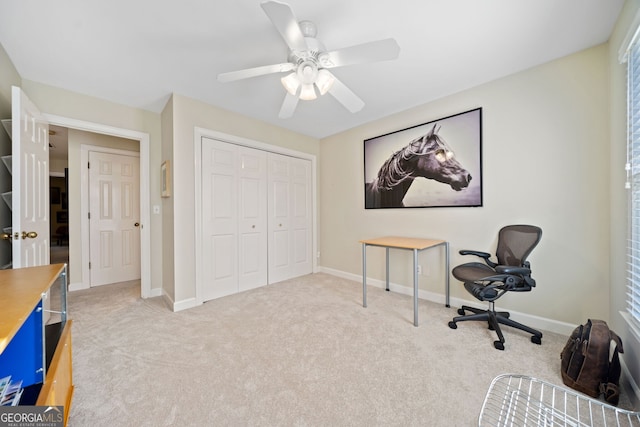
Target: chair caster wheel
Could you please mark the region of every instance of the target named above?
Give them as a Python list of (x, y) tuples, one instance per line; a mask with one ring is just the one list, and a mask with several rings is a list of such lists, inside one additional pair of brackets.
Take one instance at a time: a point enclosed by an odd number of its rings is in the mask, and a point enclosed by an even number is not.
[(535, 335), (531, 337), (531, 342), (536, 344), (541, 345), (541, 338)]
[(460, 308), (457, 311), (458, 314), (460, 315), (464, 315), (466, 314), (464, 309)]
[(452, 329), (457, 329), (457, 325), (456, 322), (450, 321), (448, 324), (448, 326)]
[(500, 341), (494, 341), (494, 347), (499, 350), (504, 350), (504, 344)]

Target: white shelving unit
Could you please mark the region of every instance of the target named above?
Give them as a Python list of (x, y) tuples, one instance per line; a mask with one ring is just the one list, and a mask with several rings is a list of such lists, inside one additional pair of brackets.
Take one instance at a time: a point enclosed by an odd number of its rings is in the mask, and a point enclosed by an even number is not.
[(1, 156), (2, 161), (5, 165), (11, 174), (12, 174), (12, 157), (11, 155)]
[[(1, 157), (3, 165), (8, 169), (10, 175), (12, 175), (12, 155), (6, 155)], [(1, 122), (3, 127), (11, 139), (12, 137), (12, 119), (2, 119)], [(2, 198), (11, 211), (12, 207), (12, 192), (8, 191), (1, 194)], [(10, 235), (12, 231), (11, 224), (0, 224), (2, 228), (2, 233), (7, 233)], [(12, 263), (10, 262), (4, 265), (0, 265), (0, 270), (8, 269), (12, 269)], [(1, 243), (5, 241), (0, 239), (0, 244), (7, 244), (5, 243)], [(9, 239), (9, 244), (11, 244)]]

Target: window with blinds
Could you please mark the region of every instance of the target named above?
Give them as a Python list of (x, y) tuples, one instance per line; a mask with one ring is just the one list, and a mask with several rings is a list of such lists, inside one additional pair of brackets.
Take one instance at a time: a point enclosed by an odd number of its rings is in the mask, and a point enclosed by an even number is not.
[(628, 105), (628, 119), (627, 174), (627, 186), (630, 190), (629, 217), (630, 230), (628, 248), (628, 290), (627, 295), (628, 311), (636, 325), (640, 325), (640, 42), (636, 38), (628, 52), (627, 62), (628, 70), (628, 95), (627, 99)]

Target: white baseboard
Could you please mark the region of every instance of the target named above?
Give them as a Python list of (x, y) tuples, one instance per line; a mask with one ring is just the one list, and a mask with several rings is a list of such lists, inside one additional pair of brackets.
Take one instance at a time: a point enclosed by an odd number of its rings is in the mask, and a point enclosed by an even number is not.
[[(68, 290), (69, 292), (89, 289), (90, 287), (82, 282), (75, 282), (77, 283), (72, 283), (68, 285)], [(148, 296), (143, 296), (143, 298), (157, 297), (163, 295), (163, 291), (162, 288), (155, 288), (150, 290), (150, 295)]]
[(150, 295), (148, 296), (149, 298), (162, 296), (163, 294), (163, 289), (161, 288), (153, 288), (151, 289), (150, 290)]
[(68, 286), (68, 290), (69, 292), (74, 291), (89, 289), (89, 286), (86, 285), (82, 282), (78, 282), (74, 283), (70, 283)]
[(174, 312), (176, 312), (192, 308), (200, 305), (195, 298), (191, 298), (183, 300), (176, 302), (161, 288), (162, 296), (169, 308)]
[[(534, 328), (561, 334), (569, 336), (577, 326), (572, 324), (516, 311), (510, 310), (508, 311), (521, 322)], [(362, 283), (362, 276), (355, 274), (329, 268), (325, 267), (319, 267), (319, 272), (330, 274), (335, 276)], [(445, 304), (445, 292), (443, 287), (443, 294), (430, 291), (419, 290), (418, 298), (442, 304)], [(459, 307), (465, 305), (485, 309), (487, 306), (478, 301), (467, 300), (454, 297), (450, 297), (450, 305), (453, 307)], [(408, 295), (413, 295), (413, 288), (394, 283), (390, 283), (389, 287), (391, 291)], [(385, 281), (367, 277), (367, 284), (385, 289)]]

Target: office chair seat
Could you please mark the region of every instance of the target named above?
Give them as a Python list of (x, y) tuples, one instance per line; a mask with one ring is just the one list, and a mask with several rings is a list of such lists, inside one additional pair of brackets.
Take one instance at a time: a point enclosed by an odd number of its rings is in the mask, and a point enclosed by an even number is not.
[(452, 270), (452, 275), (457, 279), (464, 282), (469, 281), (476, 281), (496, 274), (495, 270), (488, 266), (488, 265), (477, 262), (473, 262), (460, 265), (456, 267)]
[(457, 266), (452, 271), (452, 275), (463, 283), (466, 290), (477, 299), (489, 303), (489, 308), (485, 310), (467, 306), (462, 306), (458, 311), (459, 316), (453, 318), (448, 324), (450, 328), (457, 329), (457, 322), (463, 321), (476, 320), (486, 321), (490, 330), (494, 330), (498, 336), (498, 340), (494, 342), (494, 348), (504, 350), (504, 337), (499, 324), (506, 325), (532, 334), (531, 341), (537, 344), (541, 344), (542, 333), (538, 331), (511, 319), (509, 312), (496, 312), (494, 302), (507, 292), (524, 292), (531, 291), (536, 284), (531, 275), (530, 263), (525, 260), (539, 242), (542, 231), (539, 227), (526, 225), (510, 225), (502, 228), (499, 233), (496, 253), (497, 261), (492, 261), (489, 253), (477, 251), (464, 250), (460, 251), (460, 255), (474, 255), (483, 259), (484, 263), (472, 262)]

